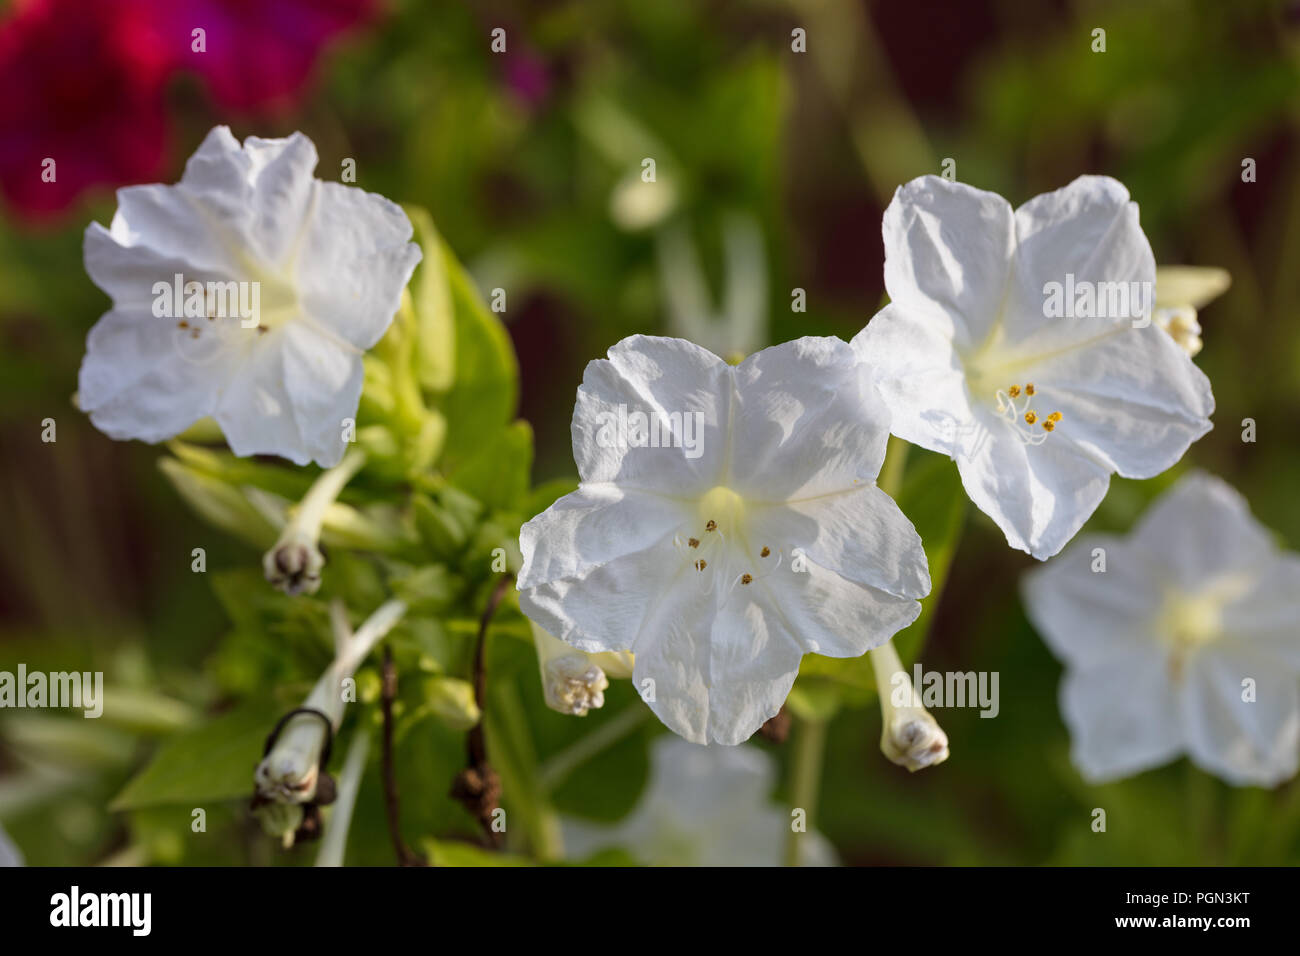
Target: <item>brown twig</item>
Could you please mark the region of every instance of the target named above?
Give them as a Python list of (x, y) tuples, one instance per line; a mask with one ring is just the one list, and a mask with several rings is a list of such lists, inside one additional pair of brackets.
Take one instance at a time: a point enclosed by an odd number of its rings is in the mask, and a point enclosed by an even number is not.
[(451, 796), (461, 802), (479, 822), (488, 845), (496, 849), (500, 844), (500, 834), (493, 829), (493, 816), (499, 805), (501, 790), (500, 780), (488, 761), (483, 718), (486, 706), (486, 671), (485, 660), (486, 634), (495, 613), (515, 577), (508, 573), (502, 576), (492, 591), (480, 620), (473, 664), (473, 680), (475, 701), (480, 713), (479, 721), (466, 733), (467, 765), (456, 777), (452, 784)]
[(386, 644), (382, 669), (382, 693), (381, 700), (383, 720), (383, 735), (382, 758), (387, 824), (391, 838), (400, 866), (425, 866), (429, 865), (423, 858), (405, 844), (400, 831), (399, 799), (393, 751), (393, 728), (392, 707), (397, 691), (397, 675), (390, 648)]

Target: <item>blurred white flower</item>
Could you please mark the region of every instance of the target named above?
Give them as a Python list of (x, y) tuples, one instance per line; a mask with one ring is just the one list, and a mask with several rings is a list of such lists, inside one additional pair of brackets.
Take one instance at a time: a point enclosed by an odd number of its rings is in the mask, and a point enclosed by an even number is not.
[(1232, 282), (1227, 270), (1208, 267), (1169, 266), (1156, 268), (1155, 308), (1153, 315), (1153, 323), (1168, 333), (1192, 358), (1202, 350), (1201, 329), (1198, 319), (1198, 309), (1224, 292)]
[(880, 392), (892, 413), (892, 432), (905, 440), (953, 456), (970, 499), (1000, 526), (1010, 545), (1042, 559), (1058, 553), (1105, 497), (1111, 473), (1138, 478), (1152, 477), (1176, 463), (1191, 443), (1208, 431), (1214, 405), (1209, 382), (1171, 337), (1149, 323), (1156, 263), (1126, 189), (1112, 178), (1086, 176), (1013, 210), (1001, 196), (928, 175), (900, 187), (884, 216), (885, 284), (892, 300), (853, 341), (873, 370)]
[[(847, 658), (860, 655), (914, 621), (931, 581), (918, 533), (889, 496), (875, 486), (887, 439), (889, 417), (864, 368), (847, 345), (835, 338), (804, 338), (756, 353), (736, 368), (685, 340), (633, 335), (588, 365), (575, 409), (571, 430), (581, 485), (521, 529), (520, 607), (545, 630), (586, 652), (631, 650), (635, 656), (634, 683), (664, 724), (692, 742), (740, 743), (778, 712), (794, 681), (804, 652)], [(662, 438), (657, 444), (620, 440), (610, 423), (643, 414)]]
[(1238, 493), (1219, 479), (1193, 472), (1155, 502), (1128, 537), (1089, 534), (1058, 558), (1025, 576), (1022, 590), (1031, 620), (1066, 667), (1060, 706), (1071, 733), (1073, 760), (1087, 779), (1104, 782), (1159, 765), (1185, 753), (1199, 766), (1233, 784), (1273, 785), (1296, 774), (1300, 737), (1300, 555), (1279, 550)]
[[(780, 866), (791, 831), (791, 812), (771, 802), (776, 773), (771, 756), (756, 747), (700, 746), (666, 735), (653, 741), (648, 787), (631, 813), (616, 825), (602, 825), (571, 819), (563, 820), (563, 835), (567, 858), (580, 861), (604, 849), (622, 848), (643, 865), (743, 866)], [(811, 830), (797, 835), (802, 866), (828, 866), (836, 864), (835, 851), (820, 833)]]
[(206, 415), (216, 419), (236, 455), (276, 454), (303, 465), (312, 459), (324, 466), (336, 465), (344, 453), (344, 421), (356, 415), (362, 383), (362, 354), (382, 337), (399, 305), (400, 295), (421, 255), (406, 214), (391, 201), (354, 187), (313, 179), (318, 153), (301, 132), (283, 140), (251, 137), (241, 146), (226, 126), (213, 129), (189, 161), (179, 184), (126, 187), (118, 191), (118, 209), (109, 229), (92, 222), (85, 234), (84, 263), (93, 281), (113, 299), (113, 308), (91, 329), (79, 380), (79, 404), (109, 437), (154, 442), (175, 436)]

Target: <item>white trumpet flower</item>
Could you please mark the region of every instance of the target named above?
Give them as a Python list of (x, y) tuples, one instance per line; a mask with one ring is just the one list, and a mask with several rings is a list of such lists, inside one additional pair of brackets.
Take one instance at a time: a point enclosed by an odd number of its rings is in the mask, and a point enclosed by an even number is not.
[(344, 456), (346, 421), (355, 419), (363, 380), (362, 355), (384, 336), (420, 255), (407, 214), (391, 201), (357, 188), (312, 178), (318, 155), (312, 142), (300, 132), (286, 139), (248, 138), (242, 146), (225, 126), (218, 126), (203, 140), (178, 184), (133, 186), (118, 190), (118, 209), (108, 229), (93, 222), (85, 232), (84, 261), (91, 279), (113, 299), (113, 306), (90, 331), (79, 380), (79, 402), (96, 426), (114, 439), (164, 440), (209, 416), (217, 421), (235, 455), (276, 454), (299, 464), (335, 465)]
[[(919, 535), (891, 498), (875, 486), (887, 442), (888, 415), (864, 366), (842, 340), (807, 337), (755, 353), (737, 367), (682, 339), (632, 336), (586, 367), (571, 426), (581, 485), (522, 527), (523, 566), (518, 580), (521, 608), (538, 626), (585, 652), (630, 651), (636, 656), (633, 679), (643, 698), (666, 725), (690, 741), (739, 744), (777, 713), (790, 690), (805, 652), (841, 657), (859, 656), (915, 620), (931, 582)], [(638, 431), (621, 437), (610, 425), (614, 420), (648, 422), (654, 442)]]
[(1237, 492), (1219, 479), (1193, 472), (1154, 502), (1129, 536), (1090, 535), (1024, 578), (1022, 592), (1031, 621), (1067, 669), (1060, 696), (1061, 710), (1071, 736), (1073, 761), (1087, 779), (1098, 783), (1127, 776), (1187, 754), (1199, 766), (1233, 784), (1272, 786), (1295, 775), (1300, 745), (1300, 555), (1280, 550)]
[(1214, 404), (1209, 381), (1170, 336), (1150, 323), (1156, 263), (1126, 189), (1114, 179), (1087, 175), (1056, 191), (1036, 197), (1015, 211), (998, 195), (928, 175), (900, 187), (884, 216), (885, 284), (892, 300), (854, 340), (891, 412), (894, 435), (954, 458), (968, 496), (1002, 529), (1010, 545), (1043, 560), (1058, 552), (1075, 534), (1105, 496), (1112, 475), (1149, 478), (1176, 464), (1192, 442), (1208, 432)]

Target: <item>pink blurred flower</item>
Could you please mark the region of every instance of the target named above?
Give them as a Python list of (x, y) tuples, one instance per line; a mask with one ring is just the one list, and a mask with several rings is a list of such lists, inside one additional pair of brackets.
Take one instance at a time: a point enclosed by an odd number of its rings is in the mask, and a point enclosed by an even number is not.
[[(162, 46), (172, 53), (176, 66), (195, 71), (205, 78), (218, 105), (237, 111), (279, 110), (293, 105), (307, 86), (316, 61), (323, 48), (337, 36), (372, 19), (380, 4), (375, 0), (149, 0), (155, 11)], [(204, 30), (204, 52), (195, 51), (195, 29)]]
[(168, 67), (154, 40), (148, 7), (139, 0), (22, 0), (0, 26), (0, 148), (0, 188), (17, 214), (28, 220), (47, 219), (68, 207), (86, 189), (158, 178), (163, 168), (167, 128), (162, 89)]

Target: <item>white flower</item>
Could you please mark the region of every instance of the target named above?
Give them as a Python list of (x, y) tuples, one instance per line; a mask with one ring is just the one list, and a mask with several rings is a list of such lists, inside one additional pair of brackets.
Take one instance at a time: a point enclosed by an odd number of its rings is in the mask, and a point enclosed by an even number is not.
[(1067, 669), (1060, 704), (1073, 741), (1073, 760), (1087, 778), (1100, 782), (1125, 776), (1188, 754), (1196, 764), (1234, 784), (1273, 785), (1296, 774), (1300, 742), (1300, 555), (1280, 551), (1235, 490), (1216, 478), (1197, 473), (1186, 477), (1153, 504), (1127, 539), (1109, 535), (1085, 536), (1054, 561), (1026, 576), (1022, 590), (1031, 620)]
[[(847, 345), (835, 338), (805, 338), (759, 352), (736, 367), (682, 339), (632, 336), (587, 366), (571, 429), (581, 487), (523, 526), (519, 602), (527, 615), (552, 634), (586, 652), (632, 650), (636, 689), (666, 725), (692, 742), (740, 743), (778, 712), (792, 685), (804, 652), (843, 658), (860, 655), (912, 622), (931, 583), (920, 538), (892, 500), (875, 486), (887, 439), (888, 415), (862, 365)], [(660, 439), (650, 445), (634, 430), (621, 442), (611, 422), (634, 419), (645, 414)]]
[[(695, 745), (675, 737), (662, 736), (652, 744), (649, 783), (635, 809), (617, 825), (600, 825), (572, 819), (562, 821), (566, 857), (580, 861), (602, 850), (615, 847), (625, 849), (636, 861), (645, 865), (738, 866), (781, 866), (785, 847), (791, 835), (791, 814), (769, 801), (775, 785), (775, 770), (771, 756), (754, 746), (727, 747)], [(802, 865), (825, 866), (836, 864), (834, 850), (821, 834), (812, 830), (797, 835)]]
[(633, 671), (633, 656), (628, 652), (591, 654), (579, 650), (557, 639), (534, 622), (530, 622), (538, 657), (545, 702), (549, 708), (572, 716), (586, 716), (589, 710), (603, 708), (604, 692), (608, 687), (610, 678), (630, 678)]
[(1198, 321), (1198, 309), (1225, 291), (1232, 281), (1227, 270), (1215, 268), (1175, 266), (1157, 268), (1155, 307), (1152, 321), (1160, 328), (1170, 334), (1178, 345), (1192, 358), (1200, 352), (1203, 344), (1200, 337), (1201, 327)]
[(853, 342), (871, 365), (898, 437), (954, 458), (969, 497), (1001, 527), (1011, 545), (1042, 559), (1059, 552), (1105, 496), (1111, 473), (1145, 479), (1166, 470), (1209, 428), (1213, 402), (1209, 382), (1171, 337), (1149, 323), (1156, 266), (1133, 204), (1122, 184), (1106, 177), (1082, 177), (1060, 190), (1039, 196), (1015, 211), (998, 195), (928, 175), (899, 188), (884, 217), (885, 282), (891, 301)]
[(394, 203), (359, 189), (312, 178), (318, 155), (312, 142), (299, 132), (286, 139), (249, 138), (242, 147), (223, 125), (212, 130), (189, 161), (179, 184), (128, 187), (118, 191), (119, 206), (109, 230), (93, 222), (85, 232), (85, 265), (93, 281), (113, 299), (113, 308), (90, 330), (79, 382), (79, 401), (95, 425), (111, 437), (156, 442), (174, 436), (208, 415), (217, 421), (236, 455), (277, 454), (301, 465), (313, 460), (327, 467), (338, 463), (344, 452), (344, 421), (356, 415), (362, 383), (362, 353), (384, 336), (420, 254), (407, 215)]

